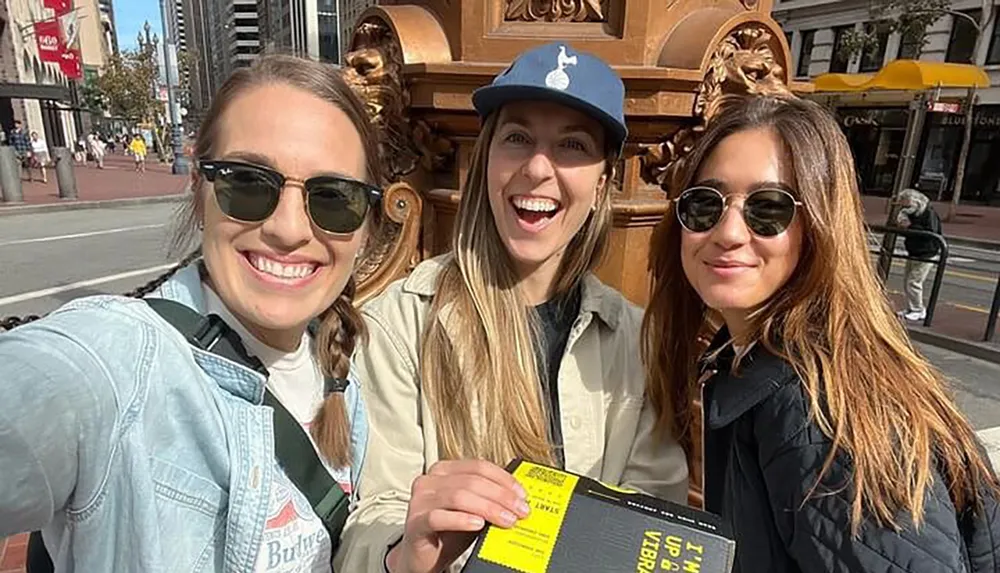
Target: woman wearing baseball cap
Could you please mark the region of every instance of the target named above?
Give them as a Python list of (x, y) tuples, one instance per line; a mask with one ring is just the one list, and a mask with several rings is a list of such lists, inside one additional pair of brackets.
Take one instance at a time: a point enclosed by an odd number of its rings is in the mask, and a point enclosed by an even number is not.
[(436, 572), (459, 565), (476, 532), (487, 523), (508, 527), (530, 512), (523, 490), (503, 467), (517, 456), (680, 502), (687, 498), (687, 467), (682, 451), (670, 436), (653, 436), (654, 418), (643, 399), (644, 381), (638, 345), (642, 312), (616, 291), (602, 284), (592, 273), (609, 239), (613, 172), (627, 134), (623, 112), (624, 86), (619, 76), (602, 60), (559, 42), (522, 53), (510, 67), (472, 97), (483, 122), (459, 205), (451, 253), (425, 262), (362, 309), (371, 338), (356, 360), (368, 393), (371, 434), (358, 507), (346, 529), (336, 569), (346, 571)]

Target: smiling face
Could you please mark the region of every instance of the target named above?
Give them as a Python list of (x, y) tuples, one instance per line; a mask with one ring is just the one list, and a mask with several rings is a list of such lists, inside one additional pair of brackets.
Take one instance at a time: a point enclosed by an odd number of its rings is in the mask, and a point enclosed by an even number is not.
[(684, 272), (689, 282), (707, 306), (720, 312), (735, 337), (744, 332), (748, 314), (767, 301), (786, 284), (797, 267), (802, 249), (803, 235), (801, 210), (797, 211), (791, 225), (783, 232), (771, 237), (758, 236), (750, 231), (741, 213), (746, 195), (760, 188), (796, 189), (795, 174), (785, 146), (776, 133), (769, 129), (753, 129), (735, 133), (722, 139), (701, 165), (694, 184), (717, 188), (728, 200), (728, 206), (718, 224), (708, 231), (696, 233), (681, 229), (681, 255)]
[(220, 209), (211, 183), (203, 182), (202, 204), (204, 216), (203, 251), (212, 286), (229, 309), (254, 335), (273, 347), (292, 351), (298, 344), (307, 325), (338, 298), (350, 276), (365, 233), (365, 227), (350, 235), (331, 235), (313, 225), (307, 213), (304, 193), (300, 181), (320, 175), (344, 175), (364, 181), (366, 162), (360, 136), (347, 115), (336, 106), (305, 91), (282, 83), (250, 88), (235, 98), (221, 117), (212, 159), (242, 161), (269, 167), (296, 181), (287, 181), (273, 214), (261, 223), (244, 223), (229, 218)]
[(547, 102), (516, 102), (506, 105), (499, 113), (497, 126), (489, 147), (487, 182), (490, 204), (500, 238), (523, 280), (532, 279), (537, 291), (544, 292), (551, 288), (567, 245), (585, 223), (606, 183), (604, 130), (597, 121), (573, 109)]

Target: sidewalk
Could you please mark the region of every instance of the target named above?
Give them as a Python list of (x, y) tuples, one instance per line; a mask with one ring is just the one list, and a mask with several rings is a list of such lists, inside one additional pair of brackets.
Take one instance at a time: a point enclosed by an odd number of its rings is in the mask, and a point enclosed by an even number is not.
[(25, 561), (29, 534), (20, 534), (4, 539), (0, 539), (0, 573), (23, 573), (25, 570)]
[[(940, 299), (935, 309), (931, 327), (927, 328), (920, 323), (907, 323), (907, 328), (912, 339), (996, 363), (1000, 363), (1000, 326), (995, 327), (993, 342), (983, 342), (988, 315), (980, 310), (974, 310)], [(889, 296), (893, 300), (895, 308), (900, 309), (906, 307), (901, 294), (894, 293)]]
[[(93, 162), (88, 165), (74, 165), (78, 197), (77, 201), (97, 201), (132, 198), (155, 197), (180, 194), (184, 192), (190, 179), (189, 176), (173, 175), (169, 164), (160, 164), (156, 158), (147, 158), (146, 172), (141, 174), (134, 172), (134, 162), (132, 157), (118, 154), (105, 156), (105, 169), (98, 169)], [(25, 205), (39, 205), (69, 202), (59, 198), (54, 168), (47, 168), (48, 183), (22, 181), (22, 191), (24, 202), (19, 204), (8, 204), (0, 200), (0, 210)], [(39, 173), (35, 170), (33, 174), (37, 179)]]
[[(972, 205), (960, 205), (957, 210), (957, 215), (954, 221), (942, 223), (943, 235), (950, 240), (957, 239), (965, 239), (972, 242), (985, 242), (996, 243), (996, 248), (1000, 251), (1000, 207), (991, 207)], [(867, 221), (869, 225), (885, 225), (888, 214), (887, 207), (888, 197), (862, 196)], [(934, 202), (932, 204), (936, 212), (943, 218), (948, 212), (950, 203)]]

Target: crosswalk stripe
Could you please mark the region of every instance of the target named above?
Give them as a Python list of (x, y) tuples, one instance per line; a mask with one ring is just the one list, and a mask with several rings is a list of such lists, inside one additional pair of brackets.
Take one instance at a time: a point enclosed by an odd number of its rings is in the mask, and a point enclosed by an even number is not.
[(992, 463), (995, 469), (1000, 473), (1000, 426), (982, 430), (976, 433), (986, 448)]

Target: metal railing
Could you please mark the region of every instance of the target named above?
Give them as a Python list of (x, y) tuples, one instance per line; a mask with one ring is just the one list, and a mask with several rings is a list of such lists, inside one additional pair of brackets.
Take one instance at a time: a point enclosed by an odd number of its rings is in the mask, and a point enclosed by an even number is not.
[[(942, 235), (928, 231), (906, 229), (881, 225), (873, 225), (868, 228), (873, 232), (882, 232), (884, 236), (881, 247), (872, 253), (880, 255), (878, 270), (878, 274), (883, 283), (887, 281), (893, 258), (900, 258), (914, 261), (935, 263), (937, 267), (928, 301), (926, 314), (923, 324), (926, 328), (931, 326), (947, 262), (949, 250), (947, 242)], [(906, 237), (925, 237), (933, 240), (939, 244), (939, 255), (937, 259), (899, 255), (895, 255), (895, 235)], [(1000, 285), (998, 285), (998, 293), (994, 301), (995, 305), (1000, 304), (1000, 300), (996, 300), (1000, 295)]]
[(986, 330), (983, 339), (986, 342), (993, 342), (998, 313), (1000, 313), (1000, 277), (998, 277), (997, 285), (994, 293), (989, 315), (988, 316)]

